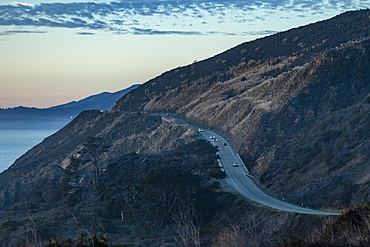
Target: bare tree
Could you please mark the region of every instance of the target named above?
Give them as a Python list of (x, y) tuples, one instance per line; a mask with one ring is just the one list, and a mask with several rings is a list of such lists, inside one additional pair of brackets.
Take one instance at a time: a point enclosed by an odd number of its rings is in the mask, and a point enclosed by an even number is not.
[(242, 220), (239, 225), (233, 225), (228, 218), (227, 220), (230, 222), (230, 227), (224, 228), (221, 231), (217, 236), (217, 237), (213, 239), (212, 243), (212, 247), (237, 247), (252, 246), (257, 247), (261, 246), (263, 230), (259, 228), (259, 223), (255, 219), (254, 215), (246, 215)]
[(94, 170), (94, 179), (95, 187), (97, 187), (98, 183), (98, 179), (100, 175), (99, 171), (98, 160), (99, 156), (103, 153), (108, 151), (109, 146), (107, 146), (103, 145), (103, 138), (93, 137), (89, 136), (91, 137), (87, 137), (86, 142), (83, 149), (82, 149), (81, 153), (89, 156), (91, 162), (92, 162)]
[(172, 213), (172, 217), (175, 223), (174, 228), (175, 231), (180, 238), (181, 242), (175, 237), (176, 242), (180, 245), (186, 247), (194, 246), (196, 247), (200, 247), (200, 223), (199, 218), (194, 207), (184, 206), (179, 208), (176, 213)]
[(223, 228), (222, 230), (212, 242), (212, 247), (239, 247), (250, 246), (246, 234), (241, 230), (239, 226), (233, 226), (233, 225), (229, 228)]
[(23, 240), (25, 242), (26, 246), (33, 247), (42, 247), (42, 240), (36, 229), (36, 224), (31, 215), (30, 211), (29, 210), (26, 212), (27, 216), (27, 220), (24, 226), (24, 232), (25, 236)]
[(72, 157), (71, 156), (69, 165), (66, 167), (65, 172), (65, 173), (73, 184), (74, 189), (75, 188), (79, 199), (81, 199), (80, 186), (81, 173), (80, 168), (82, 161), (79, 159), (75, 157)]
[(259, 227), (259, 223), (256, 221), (254, 216), (252, 215), (248, 215), (247, 219), (245, 219), (243, 223), (244, 223), (245, 231), (247, 234), (249, 241), (250, 246), (254, 246), (257, 247), (261, 245), (263, 231), (262, 231), (257, 227)]

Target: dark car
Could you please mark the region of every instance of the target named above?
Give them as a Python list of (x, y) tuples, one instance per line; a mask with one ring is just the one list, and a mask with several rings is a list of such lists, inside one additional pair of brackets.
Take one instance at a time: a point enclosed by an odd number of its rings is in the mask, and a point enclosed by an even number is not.
[(227, 143), (223, 143), (223, 146), (227, 146)]
[(238, 167), (239, 165), (239, 164), (235, 162), (233, 165), (234, 167)]
[(170, 113), (167, 113), (167, 116), (170, 116)]

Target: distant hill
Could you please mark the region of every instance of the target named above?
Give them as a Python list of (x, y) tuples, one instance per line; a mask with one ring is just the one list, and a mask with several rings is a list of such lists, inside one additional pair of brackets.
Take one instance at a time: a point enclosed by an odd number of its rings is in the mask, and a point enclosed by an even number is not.
[(97, 110), (106, 111), (111, 109), (119, 98), (123, 97), (127, 93), (135, 89), (140, 86), (140, 84), (136, 84), (124, 89), (113, 93), (105, 92), (99, 94), (93, 95), (78, 101), (75, 101), (60, 105), (42, 109), (38, 108), (31, 108), (22, 106), (13, 108), (0, 109), (0, 129), (59, 129), (84, 110)]

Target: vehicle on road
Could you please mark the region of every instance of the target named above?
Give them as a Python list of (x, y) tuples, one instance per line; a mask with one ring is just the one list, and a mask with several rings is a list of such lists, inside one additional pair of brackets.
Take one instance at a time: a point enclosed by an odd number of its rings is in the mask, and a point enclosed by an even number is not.
[(227, 143), (223, 143), (223, 146), (227, 146)]
[(170, 113), (167, 113), (167, 116), (170, 116)]
[(214, 138), (213, 141), (216, 142), (217, 142), (217, 138)]
[[(233, 158), (243, 162), (238, 158), (238, 154), (233, 150), (232, 145), (227, 148), (221, 148), (217, 154), (219, 154), (220, 158), (218, 161), (220, 166), (224, 166), (226, 174), (229, 176), (230, 180), (228, 178), (225, 182), (227, 187), (231, 186), (238, 193), (242, 196), (253, 201), (261, 204), (271, 208), (283, 211), (299, 213), (306, 214), (329, 215), (340, 215), (340, 213), (335, 212), (331, 212), (317, 211), (306, 208), (296, 206), (276, 199), (266, 194), (261, 190), (257, 186), (252, 179), (252, 176), (243, 163), (239, 164), (236, 162), (231, 163)], [(215, 133), (210, 130), (205, 129), (203, 133), (210, 133), (211, 140), (216, 139)], [(220, 145), (223, 144), (222, 140), (225, 140), (223, 136), (219, 135), (220, 139)], [(181, 123), (185, 122), (174, 117), (170, 117)], [(230, 167), (230, 162), (236, 169), (227, 169), (225, 168)], [(219, 142), (212, 142), (213, 146), (218, 146)], [(199, 129), (198, 125), (195, 130)], [(201, 135), (205, 137), (207, 135)], [(229, 146), (229, 143), (226, 144)]]
[(198, 130), (199, 132), (203, 132), (203, 129), (199, 128)]

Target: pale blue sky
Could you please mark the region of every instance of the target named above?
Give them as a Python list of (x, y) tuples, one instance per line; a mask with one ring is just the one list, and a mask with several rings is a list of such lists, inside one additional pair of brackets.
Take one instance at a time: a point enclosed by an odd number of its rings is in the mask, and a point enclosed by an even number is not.
[(142, 83), (168, 70), (210, 57), (241, 43), (295, 27), (330, 18), (345, 11), (366, 8), (370, 6), (370, 1), (332, 0), (319, 1), (297, 0), (288, 1), (282, 0), (237, 0), (211, 1), (197, 0), (189, 1), (185, 0), (171, 1), (139, 0), (116, 2), (97, 1), (76, 3), (65, 0), (61, 2), (34, 0), (19, 2), (0, 0), (0, 107), (30, 106), (47, 107), (79, 99), (105, 91), (115, 92), (136, 83)]

